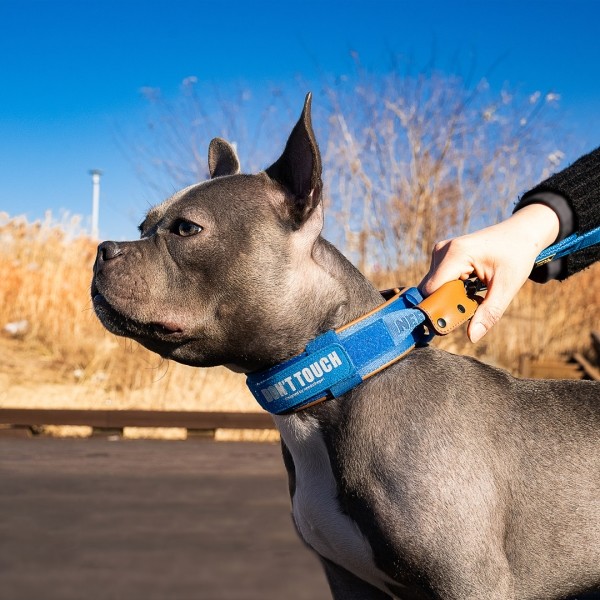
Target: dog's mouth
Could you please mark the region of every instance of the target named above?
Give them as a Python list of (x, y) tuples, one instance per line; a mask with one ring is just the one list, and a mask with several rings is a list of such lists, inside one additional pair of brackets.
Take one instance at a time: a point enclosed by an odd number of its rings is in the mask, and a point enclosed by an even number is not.
[(106, 328), (113, 333), (121, 336), (130, 337), (142, 342), (146, 342), (151, 339), (158, 341), (176, 341), (184, 335), (183, 329), (178, 324), (168, 321), (154, 321), (145, 323), (125, 315), (113, 306), (99, 291), (93, 283), (91, 293), (93, 306), (96, 314), (99, 319)]

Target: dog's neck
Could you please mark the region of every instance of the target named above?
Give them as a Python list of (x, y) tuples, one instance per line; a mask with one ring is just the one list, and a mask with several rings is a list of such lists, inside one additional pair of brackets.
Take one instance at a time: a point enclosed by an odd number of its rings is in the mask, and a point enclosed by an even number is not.
[[(319, 237), (312, 251), (312, 258), (321, 276), (316, 276), (307, 271), (303, 280), (306, 285), (299, 291), (296, 305), (304, 318), (305, 326), (303, 333), (289, 340), (290, 344), (286, 350), (285, 359), (301, 354), (305, 350), (307, 343), (329, 330), (335, 330), (361, 317), (383, 303), (382, 296), (364, 276), (333, 246), (325, 240)], [(327, 409), (309, 406), (297, 414), (303, 418), (311, 415), (330, 422), (338, 412), (335, 405), (339, 404), (340, 398), (326, 401)], [(284, 361), (280, 359), (270, 361), (269, 368)]]
[[(325, 310), (320, 319), (315, 319), (315, 325), (314, 338), (328, 329), (336, 329), (356, 319), (381, 304), (383, 299), (377, 290), (335, 247), (321, 237), (315, 245), (313, 252), (313, 258), (330, 276), (335, 283), (331, 288), (319, 291), (327, 296), (333, 296), (333, 307)], [(330, 305), (325, 301), (323, 305), (324, 309)]]

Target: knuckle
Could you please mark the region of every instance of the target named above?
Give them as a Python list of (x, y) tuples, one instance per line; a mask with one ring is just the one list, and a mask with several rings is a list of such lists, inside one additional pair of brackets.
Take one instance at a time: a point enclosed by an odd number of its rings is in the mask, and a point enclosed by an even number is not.
[(434, 254), (442, 252), (447, 247), (450, 242), (448, 240), (444, 240), (436, 243), (433, 248), (433, 252)]
[(463, 236), (443, 241), (437, 243), (434, 248), (434, 254), (438, 254), (448, 256), (460, 257), (468, 253), (469, 245)]
[(480, 316), (481, 322), (488, 330), (496, 324), (500, 320), (502, 316), (504, 311), (499, 307), (495, 305), (490, 306), (482, 306), (480, 311), (482, 311)]
[(469, 248), (469, 244), (468, 239), (463, 236), (452, 239), (448, 243), (449, 247), (454, 251), (458, 252), (462, 252)]

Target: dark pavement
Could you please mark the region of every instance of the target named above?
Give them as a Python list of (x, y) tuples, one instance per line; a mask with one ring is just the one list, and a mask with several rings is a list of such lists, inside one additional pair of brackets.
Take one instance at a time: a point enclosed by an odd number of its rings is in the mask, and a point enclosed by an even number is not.
[(148, 441), (108, 441), (105, 437), (84, 440), (39, 438), (35, 439), (0, 439), (0, 596), (2, 600), (41, 599), (75, 599), (174, 600), (185, 599), (294, 600), (330, 598), (318, 560), (298, 540), (291, 521), (286, 479), (278, 445), (200, 441), (174, 442)]
[[(286, 478), (278, 445), (200, 441), (175, 442), (110, 440), (103, 438), (80, 440), (0, 438), (0, 600), (309, 600), (329, 599), (330, 595), (317, 559), (299, 541), (292, 525)], [(578, 600), (600, 600), (599, 595), (579, 596)]]

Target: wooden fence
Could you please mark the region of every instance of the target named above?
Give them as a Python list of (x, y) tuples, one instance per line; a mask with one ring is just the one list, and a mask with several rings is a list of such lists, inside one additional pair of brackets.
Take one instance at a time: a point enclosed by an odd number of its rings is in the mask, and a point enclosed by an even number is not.
[(254, 429), (262, 430), (275, 428), (272, 417), (267, 413), (170, 411), (115, 410), (9, 409), (5, 408), (0, 410), (0, 434), (9, 435), (27, 435), (43, 425), (61, 425), (90, 426), (96, 433), (109, 432), (121, 432), (125, 427), (186, 428), (190, 434), (201, 432), (208, 434), (218, 429)]
[(530, 378), (553, 379), (581, 379), (586, 378), (594, 380), (600, 380), (600, 332), (595, 331), (591, 333), (592, 344), (596, 355), (595, 360), (589, 360), (580, 353), (576, 352), (569, 357), (552, 359), (546, 358), (535, 359), (526, 355), (522, 356), (520, 360), (519, 373), (521, 377)]

